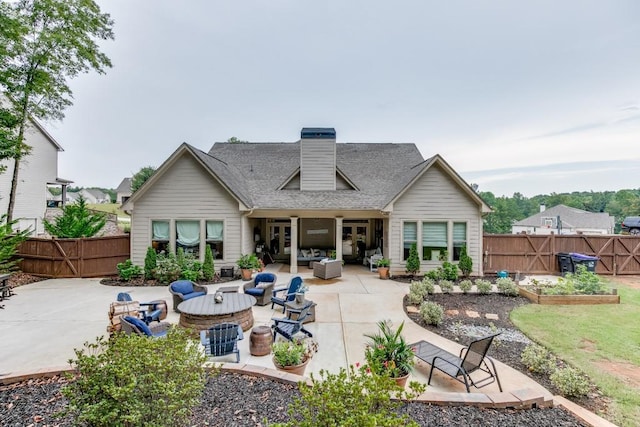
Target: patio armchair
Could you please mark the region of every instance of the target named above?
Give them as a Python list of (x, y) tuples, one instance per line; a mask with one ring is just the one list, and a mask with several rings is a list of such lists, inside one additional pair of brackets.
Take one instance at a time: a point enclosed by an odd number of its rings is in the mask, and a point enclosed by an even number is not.
[(295, 300), (295, 295), (298, 290), (303, 282), (302, 278), (299, 276), (293, 276), (289, 281), (288, 285), (279, 287), (273, 289), (271, 300), (272, 304), (271, 308), (273, 309), (275, 304), (282, 306), (282, 312), (285, 313), (285, 303)]
[(206, 330), (200, 331), (201, 344), (204, 346), (206, 355), (210, 357), (216, 357), (231, 354), (236, 354), (236, 363), (240, 362), (240, 353), (236, 343), (244, 338), (242, 329), (238, 323), (223, 323), (214, 326)]
[[(464, 384), (469, 394), (471, 385), (477, 388), (483, 387), (496, 381), (500, 391), (502, 392), (502, 388), (494, 362), (487, 354), (490, 346), (493, 340), (499, 333), (483, 337), (472, 342), (468, 346), (461, 349), (459, 356), (453, 354), (423, 340), (410, 345), (414, 350), (415, 356), (431, 365), (428, 383), (429, 385), (435, 368)], [(478, 371), (488, 374), (477, 380), (471, 379), (471, 374)], [(491, 369), (487, 362), (488, 360), (491, 365)]]
[[(153, 302), (143, 303), (139, 302), (138, 304), (143, 309), (138, 312), (140, 317), (147, 325), (154, 321), (160, 322), (161, 320), (165, 319), (167, 315), (166, 308), (166, 301), (162, 300), (152, 301)], [(120, 292), (117, 296), (117, 301), (122, 302), (133, 302), (133, 300), (129, 293), (125, 292)]]
[(197, 284), (189, 280), (180, 280), (172, 282), (169, 286), (169, 291), (173, 296), (173, 305), (174, 311), (180, 313), (178, 306), (180, 303), (186, 300), (207, 294), (207, 288)]
[(273, 340), (276, 341), (276, 335), (279, 334), (288, 340), (292, 341), (295, 334), (299, 333), (303, 333), (312, 338), (312, 333), (304, 328), (304, 323), (310, 313), (313, 302), (309, 302), (306, 306), (301, 309), (296, 319), (291, 319), (290, 317), (280, 318), (273, 318), (272, 320)]
[(277, 280), (277, 276), (272, 273), (259, 273), (251, 280), (243, 285), (244, 293), (251, 295), (256, 298), (256, 305), (261, 306), (267, 305), (271, 300), (273, 293), (273, 289)]
[(160, 338), (166, 336), (171, 325), (166, 322), (160, 322), (151, 326), (147, 324), (139, 318), (126, 315), (128, 316), (121, 316), (120, 319), (121, 330), (126, 334), (137, 334), (155, 338)]

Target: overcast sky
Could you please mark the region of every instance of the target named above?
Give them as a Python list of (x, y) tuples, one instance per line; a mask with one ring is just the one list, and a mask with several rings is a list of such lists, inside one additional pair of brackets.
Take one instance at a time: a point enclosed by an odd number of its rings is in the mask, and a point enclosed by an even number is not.
[(44, 124), (66, 151), (60, 154), (59, 177), (74, 180), (76, 185), (113, 188), (144, 166), (159, 166), (183, 141), (207, 151), (213, 143), (235, 137), (254, 142), (295, 142), (302, 127), (335, 127), (339, 142), (414, 142), (425, 158), (439, 153), (465, 180), (497, 195), (521, 193), (527, 196), (555, 192), (640, 188), (640, 1), (430, 1), (337, 1), (272, 0), (268, 1), (162, 1), (100, 0), (102, 10), (113, 15), (116, 40), (101, 44), (114, 65), (105, 75), (91, 74), (74, 79), (71, 84), (75, 100), (63, 121)]

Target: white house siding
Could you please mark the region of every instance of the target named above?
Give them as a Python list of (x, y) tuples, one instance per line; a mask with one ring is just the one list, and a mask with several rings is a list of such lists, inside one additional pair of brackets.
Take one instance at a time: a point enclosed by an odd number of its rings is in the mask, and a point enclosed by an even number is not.
[[(19, 178), (13, 215), (13, 219), (19, 219), (18, 227), (22, 230), (31, 227), (36, 234), (45, 233), (42, 221), (45, 214), (48, 191), (47, 182), (56, 182), (58, 166), (58, 148), (34, 126), (30, 126), (25, 137), (26, 143), (32, 147), (31, 153), (20, 162)], [(13, 161), (2, 162), (8, 169), (0, 175), (0, 214), (7, 213), (12, 178), (14, 167)]]
[[(418, 222), (435, 220), (439, 221), (458, 222), (467, 222), (467, 248), (468, 254), (473, 260), (473, 275), (482, 275), (482, 220), (479, 206), (461, 190), (459, 186), (438, 166), (433, 166), (396, 201), (389, 222), (389, 257), (392, 263), (391, 268), (392, 272), (405, 272), (406, 263), (403, 259), (403, 244), (402, 229), (404, 221), (414, 221)], [(439, 261), (428, 261), (422, 260), (420, 271), (424, 273), (441, 265)], [(449, 241), (451, 241), (451, 226), (448, 226)], [(417, 238), (420, 240), (420, 230)]]
[(301, 178), (300, 189), (304, 191), (309, 190), (336, 190), (336, 172), (335, 168), (336, 160), (336, 143), (335, 139), (302, 139), (300, 145), (301, 155), (300, 164)]
[[(194, 159), (189, 154), (183, 154), (158, 179), (134, 204), (132, 217), (131, 242), (131, 257), (134, 264), (143, 265), (146, 252), (151, 243), (151, 220), (224, 220), (224, 250), (223, 259), (215, 261), (216, 270), (226, 266), (233, 266), (241, 251), (241, 217), (238, 207), (238, 202)], [(201, 260), (205, 252), (201, 251)]]

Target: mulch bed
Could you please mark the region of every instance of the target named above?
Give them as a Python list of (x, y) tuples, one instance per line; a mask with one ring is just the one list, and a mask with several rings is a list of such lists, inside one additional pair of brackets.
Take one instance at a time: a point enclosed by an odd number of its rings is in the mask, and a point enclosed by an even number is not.
[[(102, 279), (99, 283), (109, 286), (120, 286), (135, 287), (139, 286), (143, 287), (150, 286), (168, 286), (168, 283), (158, 281), (154, 279), (146, 279), (143, 277), (134, 278), (128, 281), (122, 280), (117, 276)], [(221, 277), (217, 275), (210, 281), (206, 281), (202, 280), (195, 282), (201, 285), (215, 284), (228, 282), (238, 279), (233, 277)]]
[[(200, 405), (193, 410), (189, 426), (264, 426), (272, 423), (289, 421), (287, 409), (294, 399), (300, 395), (296, 387), (280, 383), (264, 378), (225, 372), (208, 380)], [(506, 410), (483, 409), (472, 407), (443, 407), (420, 403), (412, 402), (401, 407), (399, 412), (407, 414), (422, 426), (512, 426), (535, 427), (547, 426), (586, 427), (565, 411), (559, 408), (554, 408), (519, 410)], [(74, 421), (71, 416), (59, 417), (55, 415), (66, 407), (66, 400), (59, 391), (66, 382), (65, 378), (55, 377), (54, 378), (34, 380), (6, 386), (0, 386), (0, 418), (3, 426), (72, 426)]]
[[(529, 303), (528, 299), (521, 297), (512, 297), (499, 294), (480, 295), (475, 293), (464, 294), (458, 293), (445, 294), (437, 293), (427, 297), (427, 301), (433, 301), (441, 305), (445, 311), (444, 321), (438, 326), (428, 325), (424, 322), (419, 314), (407, 312), (408, 316), (419, 325), (450, 340), (458, 342), (463, 345), (467, 345), (473, 340), (481, 336), (500, 331), (501, 335), (494, 342), (489, 351), (490, 356), (521, 372), (530, 377), (554, 394), (562, 394), (553, 384), (548, 375), (531, 372), (521, 361), (521, 354), (530, 342), (510, 321), (509, 315), (512, 310), (518, 307)], [(606, 413), (610, 401), (592, 384), (589, 394), (583, 397), (569, 397), (569, 399), (595, 413)], [(498, 320), (487, 318), (485, 314), (497, 314)], [(406, 295), (404, 301), (405, 312), (410, 304)], [(478, 313), (478, 318), (468, 316), (467, 311)], [(558, 360), (559, 366), (563, 366), (564, 362)]]

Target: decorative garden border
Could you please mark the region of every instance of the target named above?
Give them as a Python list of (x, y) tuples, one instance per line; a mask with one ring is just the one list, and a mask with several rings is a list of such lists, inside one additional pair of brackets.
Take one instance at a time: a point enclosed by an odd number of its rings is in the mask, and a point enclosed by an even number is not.
[(617, 289), (613, 289), (611, 294), (583, 295), (544, 295), (540, 293), (532, 291), (521, 286), (518, 286), (519, 291), (519, 295), (525, 297), (535, 304), (548, 305), (585, 305), (608, 304), (620, 304), (620, 297), (617, 293)]

